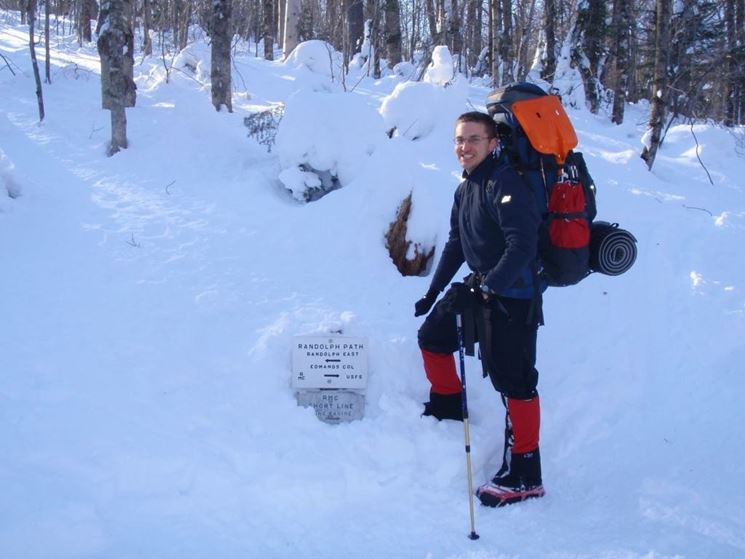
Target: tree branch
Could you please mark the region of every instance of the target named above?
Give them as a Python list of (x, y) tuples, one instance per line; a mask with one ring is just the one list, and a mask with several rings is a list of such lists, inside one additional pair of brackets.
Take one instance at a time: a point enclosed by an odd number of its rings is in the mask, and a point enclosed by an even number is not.
[(8, 59), (1, 53), (0, 54), (0, 55), (13, 76), (15, 76), (16, 75), (12, 68), (10, 63)]
[(711, 184), (714, 185), (714, 182), (708, 170), (701, 159), (699, 154), (699, 150), (700, 146), (695, 133), (694, 128), (694, 124), (691, 120), (690, 127), (691, 133), (696, 143), (696, 155), (698, 160), (702, 167), (705, 171)]

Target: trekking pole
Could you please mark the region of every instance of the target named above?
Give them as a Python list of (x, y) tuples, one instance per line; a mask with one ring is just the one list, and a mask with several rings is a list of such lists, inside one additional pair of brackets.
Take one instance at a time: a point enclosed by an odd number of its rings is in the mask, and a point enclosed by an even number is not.
[(464, 429), (466, 460), (469, 502), (470, 522), (471, 531), (468, 537), (472, 540), (479, 539), (479, 535), (475, 531), (474, 506), (472, 484), (472, 470), (470, 452), (470, 437), (468, 413), (465, 368), (464, 349), (462, 316), (460, 313), (456, 315), (456, 321), (459, 349), (460, 371), (460, 375), (462, 387), (462, 409)]

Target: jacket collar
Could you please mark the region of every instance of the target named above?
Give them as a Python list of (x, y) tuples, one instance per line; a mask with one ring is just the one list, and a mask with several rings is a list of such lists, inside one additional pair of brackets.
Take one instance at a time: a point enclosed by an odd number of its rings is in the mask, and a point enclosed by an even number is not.
[(489, 154), (478, 166), (469, 173), (463, 169), (462, 178), (472, 181), (479, 182), (488, 176), (490, 176), (498, 159)]

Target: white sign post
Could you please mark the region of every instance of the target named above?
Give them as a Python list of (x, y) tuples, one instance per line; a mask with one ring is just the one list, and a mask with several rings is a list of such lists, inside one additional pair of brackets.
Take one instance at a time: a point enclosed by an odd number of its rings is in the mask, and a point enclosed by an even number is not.
[(364, 396), (367, 384), (368, 372), (368, 346), (366, 338), (342, 336), (296, 336), (293, 341), (292, 360), (292, 386), (296, 393), (298, 404), (306, 407), (312, 406), (320, 420), (329, 423), (347, 422), (362, 418), (364, 414)]

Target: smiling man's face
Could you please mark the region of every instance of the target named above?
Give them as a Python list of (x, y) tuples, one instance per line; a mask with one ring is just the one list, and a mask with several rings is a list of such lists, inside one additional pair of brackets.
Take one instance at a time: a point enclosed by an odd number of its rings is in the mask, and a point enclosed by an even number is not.
[(489, 132), (484, 124), (479, 122), (457, 122), (455, 130), (455, 142), (454, 149), (457, 159), (464, 170), (469, 173), (479, 165), (497, 146), (497, 139), (489, 136)]

